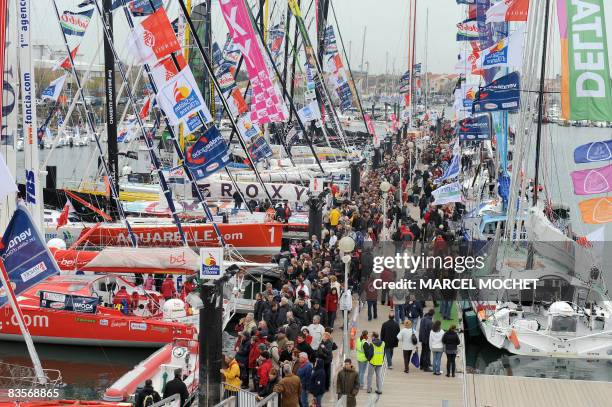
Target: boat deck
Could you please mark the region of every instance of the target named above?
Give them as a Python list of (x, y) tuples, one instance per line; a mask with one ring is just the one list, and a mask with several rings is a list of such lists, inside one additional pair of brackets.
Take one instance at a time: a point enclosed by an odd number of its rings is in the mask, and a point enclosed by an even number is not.
[(518, 407), (541, 406), (570, 407), (602, 407), (612, 405), (612, 383), (574, 380), (567, 380), (527, 377), (483, 375), (467, 374), (466, 378), (467, 394), (466, 407)]

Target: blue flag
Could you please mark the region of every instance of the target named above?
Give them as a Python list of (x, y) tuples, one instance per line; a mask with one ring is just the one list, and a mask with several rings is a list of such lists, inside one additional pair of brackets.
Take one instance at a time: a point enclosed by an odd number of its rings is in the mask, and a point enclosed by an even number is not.
[(612, 160), (612, 140), (602, 141), (594, 142), (582, 145), (576, 148), (574, 152), (574, 161), (578, 164)]
[(443, 175), (439, 179), (434, 180), (434, 184), (439, 184), (446, 180), (454, 179), (459, 175), (461, 167), (460, 164), (460, 154), (455, 154), (452, 159), (450, 165), (446, 169)]
[[(59, 274), (59, 269), (53, 257), (49, 251), (42, 236), (35, 226), (25, 206), (19, 204), (2, 238), (2, 247), (0, 253), (15, 295), (18, 295), (35, 285), (51, 276)], [(0, 286), (0, 308), (7, 302), (7, 294), (4, 288)]]
[(515, 111), (519, 109), (520, 105), (520, 76), (518, 72), (513, 72), (494, 81), (480, 89), (476, 94), (475, 98), (472, 105), (472, 113), (479, 113), (499, 111)]
[(187, 166), (192, 172), (195, 178), (198, 180), (205, 178), (226, 166), (230, 160), (228, 149), (222, 136), (216, 127), (212, 126), (205, 132), (198, 139), (192, 146), (187, 149), (185, 156)]
[(468, 118), (461, 120), (458, 125), (457, 132), (461, 141), (478, 141), (489, 140), (491, 137), (491, 127), (490, 118), (488, 114), (482, 115)]

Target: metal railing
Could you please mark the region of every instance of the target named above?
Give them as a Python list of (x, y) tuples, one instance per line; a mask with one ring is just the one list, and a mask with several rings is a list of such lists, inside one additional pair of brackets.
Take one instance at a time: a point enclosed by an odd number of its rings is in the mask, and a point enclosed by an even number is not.
[[(237, 387), (232, 386), (225, 383), (223, 384), (224, 390), (224, 394), (231, 393), (232, 397), (236, 397), (236, 407), (279, 407), (279, 394), (274, 392), (261, 400), (258, 400), (258, 396), (256, 393)], [(228, 406), (233, 404), (224, 404)]]
[(151, 405), (150, 407), (180, 407), (180, 393), (179, 395), (178, 393), (171, 396), (161, 400), (158, 402)]
[(231, 397), (222, 401), (214, 406), (215, 407), (235, 407), (237, 404), (237, 398), (234, 396)]

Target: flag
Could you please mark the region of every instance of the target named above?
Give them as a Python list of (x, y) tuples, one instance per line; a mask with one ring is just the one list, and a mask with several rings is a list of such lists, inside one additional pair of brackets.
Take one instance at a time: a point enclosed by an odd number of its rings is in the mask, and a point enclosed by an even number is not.
[[(67, 70), (71, 70), (72, 67), (70, 58), (69, 57), (65, 57), (60, 63), (60, 61), (55, 65), (53, 69), (54, 71), (61, 68)], [(73, 61), (76, 57), (79, 46), (78, 44), (70, 53)]]
[(59, 217), (58, 218), (57, 223), (56, 230), (63, 226), (67, 224), (69, 215), (76, 212), (73, 205), (70, 200), (70, 199), (67, 198), (66, 204), (65, 204)]
[(145, 16), (152, 14), (156, 10), (162, 8), (162, 0), (133, 0), (128, 3), (128, 8), (132, 14), (132, 15), (136, 17)]
[(433, 205), (443, 205), (448, 203), (459, 202), (463, 201), (461, 184), (458, 182), (454, 182), (454, 183), (442, 186), (431, 192), (434, 198)]
[(52, 81), (48, 87), (43, 90), (41, 95), (42, 99), (49, 99), (57, 102), (58, 98), (62, 91), (66, 78), (68, 74), (64, 74), (64, 75)]
[(496, 67), (521, 67), (523, 62), (523, 42), (525, 30), (523, 26), (515, 31), (515, 32), (501, 40), (494, 45), (482, 51), (480, 56), (475, 63), (477, 69), (490, 69)]
[(476, 19), (467, 19), (457, 24), (457, 30), (456, 41), (476, 41), (480, 38), (480, 33), (478, 23)]
[(451, 162), (442, 176), (434, 181), (434, 184), (439, 184), (444, 181), (456, 178), (459, 174), (461, 169), (460, 158), (460, 154), (455, 154), (452, 159)]
[(161, 88), (181, 70), (186, 66), (186, 63), (182, 53), (176, 54), (176, 62), (178, 62), (178, 70), (173, 58), (170, 56), (167, 57), (158, 62), (158, 64), (152, 67), (151, 71), (153, 75), (154, 81), (158, 88)]
[(600, 161), (608, 161), (612, 160), (612, 140), (608, 140), (604, 141), (599, 141), (581, 145), (574, 150), (574, 162), (578, 164), (583, 163), (588, 163)]
[[(2, 238), (3, 248), (0, 252), (9, 280), (15, 295), (19, 295), (26, 290), (53, 275), (59, 275), (59, 269), (47, 247), (43, 237), (36, 227), (25, 206), (19, 204)], [(6, 287), (0, 286), (0, 308), (7, 303)]]
[(504, 0), (489, 8), (486, 12), (486, 24), (497, 22), (508, 22), (512, 21), (517, 22), (526, 22), (528, 18), (529, 4), (529, 0)]
[(97, 0), (85, 0), (78, 4), (79, 9), (80, 8), (83, 8), (91, 5), (95, 5), (95, 1)]
[(561, 94), (563, 117), (570, 120), (612, 121), (612, 85), (610, 76), (604, 7), (604, 0), (575, 1), (559, 0), (558, 9), (562, 51), (561, 66), (562, 79)]
[(88, 10), (76, 13), (68, 10), (64, 11), (60, 17), (60, 24), (65, 35), (72, 35), (80, 37), (83, 37), (92, 17), (94, 9), (93, 8)]
[(612, 192), (612, 164), (604, 167), (582, 170), (572, 172), (571, 177), (573, 182), (574, 192), (577, 195), (586, 195), (606, 193)]
[(247, 152), (254, 162), (259, 162), (266, 158), (270, 157), (273, 153), (260, 128), (245, 117), (240, 117), (237, 121), (238, 129), (246, 142)]
[(491, 112), (498, 111), (515, 111), (519, 109), (520, 103), (520, 76), (518, 72), (513, 72), (490, 83), (478, 91), (474, 97), (473, 106), (473, 113)]
[(132, 48), (136, 51), (136, 63), (154, 65), (158, 61), (168, 56), (173, 53), (181, 50), (181, 47), (173, 30), (167, 15), (164, 9), (160, 8), (154, 13), (142, 20), (140, 24), (136, 25), (133, 30), (128, 41), (131, 41)]
[(579, 202), (579, 208), (581, 212), (583, 222), (587, 224), (603, 224), (612, 222), (612, 198), (608, 197), (603, 197), (601, 198), (595, 198)]
[(0, 199), (2, 199), (6, 196), (12, 193), (17, 192), (17, 187), (14, 179), (6, 164), (2, 154), (0, 154)]
[(464, 119), (458, 122), (457, 134), (458, 134), (460, 140), (477, 141), (489, 140), (491, 137), (491, 129), (490, 116), (487, 114), (484, 115), (476, 116)]
[(197, 181), (209, 176), (223, 168), (230, 162), (229, 152), (224, 140), (219, 131), (215, 126), (211, 126), (201, 135), (195, 143), (186, 150), (185, 157), (185, 164), (192, 172)]
[(151, 98), (147, 98), (146, 102), (143, 105), (140, 111), (139, 116), (141, 120), (145, 120), (149, 115), (151, 104)]
[[(204, 101), (191, 70), (189, 66), (187, 66), (170, 80), (166, 84), (157, 94), (156, 99), (159, 106), (165, 113), (171, 125), (184, 124), (186, 130), (190, 134), (205, 124), (213, 120), (209, 110)], [(201, 119), (205, 119), (203, 123)]]

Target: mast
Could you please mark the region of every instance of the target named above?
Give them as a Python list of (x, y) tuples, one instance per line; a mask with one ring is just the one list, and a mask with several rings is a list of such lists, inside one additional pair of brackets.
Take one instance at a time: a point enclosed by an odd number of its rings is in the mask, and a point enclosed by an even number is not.
[(424, 100), (425, 110), (427, 113), (428, 107), (428, 94), (429, 90), (428, 81), (428, 45), (429, 23), (429, 8), (427, 8), (426, 12), (426, 16), (425, 47), (425, 55), (424, 76), (425, 74), (424, 83), (425, 89), (424, 96)]
[(539, 173), (541, 142), (542, 126), (544, 102), (544, 93), (546, 70), (546, 63), (548, 40), (548, 33), (550, 9), (550, 0), (546, 0), (545, 10), (544, 31), (544, 35), (542, 52), (541, 67), (538, 102), (538, 115), (537, 124), (536, 143), (535, 164), (534, 187), (533, 205), (536, 206), (538, 201)]
[(413, 4), (412, 17), (412, 48), (411, 57), (409, 69), (411, 74), (410, 75), (410, 89), (411, 95), (410, 99), (411, 105), (411, 122), (412, 124), (414, 119), (415, 113), (415, 86), (416, 82), (414, 79), (414, 69), (416, 49), (416, 27), (417, 1), (419, 0), (414, 0)]
[[(365, 50), (366, 36), (367, 26), (364, 26), (363, 36), (362, 45), (362, 52), (361, 61), (360, 70), (363, 74), (364, 70), (364, 62)], [(367, 87), (364, 91), (364, 93), (367, 92)]]
[[(106, 99), (105, 97), (106, 117), (107, 147), (109, 178), (108, 183), (114, 183), (115, 190), (119, 192), (119, 185), (118, 181), (119, 177), (118, 152), (117, 135), (116, 110), (115, 75), (115, 60), (109, 40), (105, 35), (103, 39), (104, 49), (104, 65), (105, 69), (104, 74), (105, 87)], [(113, 34), (112, 5), (112, 0), (103, 0), (103, 23), (112, 39)], [(116, 217), (118, 208), (114, 205), (121, 205), (110, 198), (111, 216)]]

